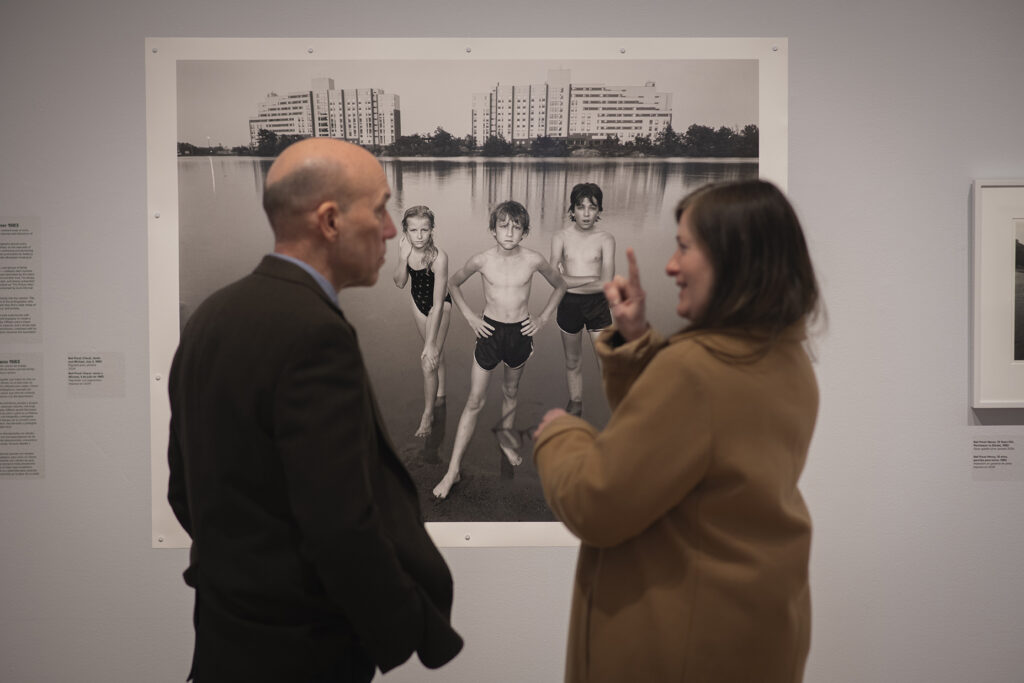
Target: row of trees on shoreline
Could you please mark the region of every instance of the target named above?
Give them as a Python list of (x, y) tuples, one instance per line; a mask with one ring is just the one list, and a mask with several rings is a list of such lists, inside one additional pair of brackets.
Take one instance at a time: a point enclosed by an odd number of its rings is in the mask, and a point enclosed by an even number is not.
[[(491, 136), (479, 147), (474, 136), (456, 137), (438, 126), (433, 133), (401, 136), (391, 145), (368, 147), (377, 156), (409, 157), (460, 157), (464, 156), (497, 157), (521, 156), (532, 157), (637, 157), (754, 158), (758, 157), (759, 129), (752, 123), (738, 130), (722, 126), (717, 129), (693, 123), (684, 133), (678, 133), (670, 126), (655, 136), (640, 136), (624, 142), (613, 136), (599, 140), (592, 140), (538, 137), (526, 144), (512, 143), (499, 136)], [(291, 144), (308, 136), (280, 134), (260, 129), (257, 145), (253, 146), (218, 147), (203, 147), (184, 142), (178, 142), (178, 156), (209, 155), (263, 156), (274, 157)]]

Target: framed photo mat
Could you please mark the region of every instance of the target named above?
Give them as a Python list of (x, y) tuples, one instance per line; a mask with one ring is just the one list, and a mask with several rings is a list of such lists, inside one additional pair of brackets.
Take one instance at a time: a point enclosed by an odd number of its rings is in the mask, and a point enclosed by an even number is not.
[[(786, 190), (788, 175), (788, 43), (786, 38), (486, 38), (150, 38), (146, 39), (147, 161), (147, 224), (149, 239), (149, 288), (152, 547), (188, 547), (189, 540), (166, 504), (168, 407), (166, 379), (179, 334), (179, 195), (177, 156), (179, 99), (177, 75), (179, 62), (206, 60), (284, 62), (335, 60), (424, 61), (548, 60), (553, 66), (567, 60), (753, 60), (757, 62), (757, 123), (760, 130), (759, 175)], [(494, 546), (573, 546), (577, 540), (558, 522), (466, 522), (428, 522), (427, 529), (439, 545), (453, 547)], [(437, 86), (443, 90), (446, 75), (437, 73)]]
[(1024, 180), (982, 180), (974, 180), (972, 191), (973, 209), (972, 231), (971, 296), (971, 407), (977, 409), (1024, 408), (1024, 245)]

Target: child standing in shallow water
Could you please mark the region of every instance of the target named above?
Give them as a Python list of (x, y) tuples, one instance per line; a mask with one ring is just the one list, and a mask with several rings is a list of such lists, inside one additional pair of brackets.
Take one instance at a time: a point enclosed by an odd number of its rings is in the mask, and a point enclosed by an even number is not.
[(571, 224), (552, 237), (551, 262), (560, 272), (568, 286), (568, 292), (559, 304), (556, 320), (562, 336), (569, 400), (565, 411), (580, 417), (583, 408), (582, 333), (585, 326), (593, 343), (613, 319), (603, 292), (603, 283), (613, 280), (615, 265), (615, 240), (611, 234), (595, 227), (600, 220), (603, 209), (603, 192), (596, 183), (581, 183), (574, 186), (570, 195), (568, 214)]
[(402, 289), (411, 278), (412, 313), (424, 344), (421, 356), (421, 364), (424, 380), (424, 410), (415, 436), (424, 437), (430, 435), (435, 406), (443, 406), (445, 402), (445, 381), (446, 371), (443, 348), (449, 326), (452, 300), (447, 293), (448, 255), (434, 244), (435, 216), (427, 206), (419, 205), (406, 210), (402, 219), (402, 234), (399, 241), (399, 257), (393, 277), (396, 285)]
[[(556, 268), (539, 253), (519, 244), (529, 232), (529, 214), (519, 202), (506, 201), (494, 208), (490, 215), (489, 229), (496, 245), (469, 258), (465, 266), (453, 273), (449, 283), (454, 301), (477, 337), (470, 379), (470, 391), (458, 424), (448, 471), (433, 490), (435, 498), (444, 499), (459, 480), (461, 461), (476, 427), (478, 415), (484, 406), (490, 374), (499, 364), (503, 365), (501, 428), (507, 432), (514, 427), (519, 384), (524, 367), (533, 350), (533, 336), (547, 323), (565, 292), (566, 285)], [(540, 315), (533, 315), (528, 308), (533, 276), (538, 272), (553, 289)], [(478, 272), (483, 285), (484, 307), (480, 316), (467, 304), (462, 288), (467, 280)], [(521, 464), (521, 458), (512, 445), (499, 439), (499, 446), (512, 466)]]

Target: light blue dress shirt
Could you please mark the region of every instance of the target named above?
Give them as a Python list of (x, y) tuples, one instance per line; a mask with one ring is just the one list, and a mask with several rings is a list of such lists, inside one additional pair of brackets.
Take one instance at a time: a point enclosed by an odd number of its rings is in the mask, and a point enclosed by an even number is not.
[(297, 258), (279, 253), (273, 252), (268, 255), (293, 263), (298, 266), (311, 275), (317, 283), (327, 295), (329, 300), (337, 306), (337, 293), (329, 281), (320, 273), (307, 263)]

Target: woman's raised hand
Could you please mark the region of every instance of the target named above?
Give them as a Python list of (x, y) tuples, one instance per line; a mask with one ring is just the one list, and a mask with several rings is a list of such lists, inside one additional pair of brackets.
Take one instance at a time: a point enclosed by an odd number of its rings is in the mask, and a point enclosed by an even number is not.
[(618, 275), (604, 285), (604, 294), (609, 304), (614, 322), (620, 334), (629, 342), (640, 337), (648, 328), (645, 310), (645, 293), (640, 283), (639, 272), (633, 248), (627, 248), (626, 253), (628, 264), (628, 278)]

